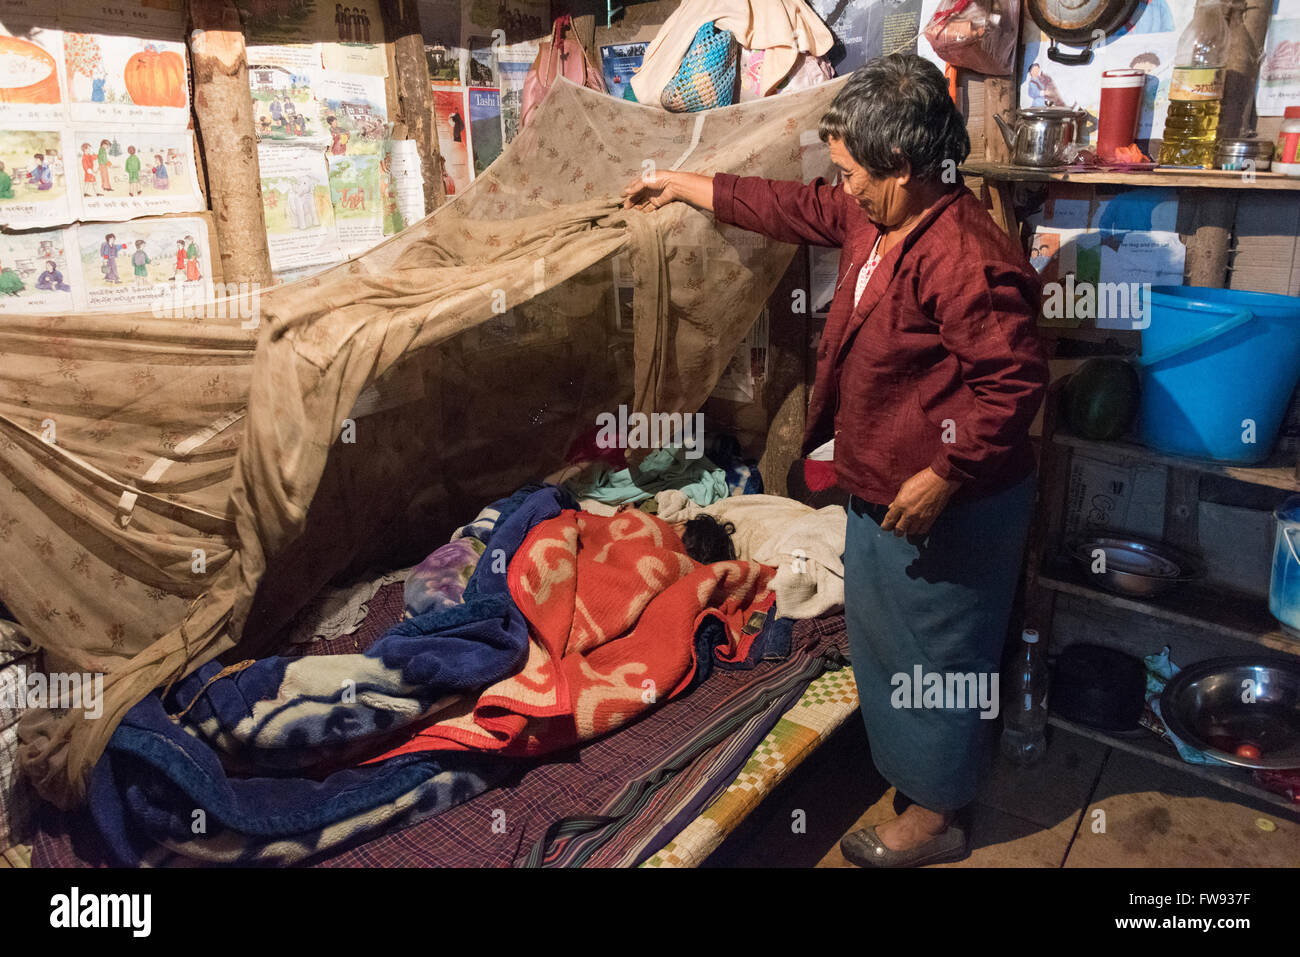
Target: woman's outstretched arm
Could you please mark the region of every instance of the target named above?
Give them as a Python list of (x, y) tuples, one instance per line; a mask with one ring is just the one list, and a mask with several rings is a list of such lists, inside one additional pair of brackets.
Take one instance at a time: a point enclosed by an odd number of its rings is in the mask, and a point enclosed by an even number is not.
[(633, 181), (624, 190), (624, 207), (652, 210), (674, 201), (681, 201), (713, 213), (720, 222), (736, 225), (786, 243), (842, 246), (846, 229), (845, 197), (842, 189), (819, 178), (810, 184), (720, 173), (714, 176), (678, 171), (658, 171)]

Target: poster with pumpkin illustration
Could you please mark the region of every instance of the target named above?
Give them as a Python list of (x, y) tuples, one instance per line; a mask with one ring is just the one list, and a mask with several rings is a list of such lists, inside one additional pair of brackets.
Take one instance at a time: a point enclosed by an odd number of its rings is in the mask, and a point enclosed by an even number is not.
[(189, 122), (189, 86), (184, 42), (90, 33), (66, 32), (63, 38), (71, 120), (79, 124), (136, 123), (183, 127)]
[(63, 60), (61, 32), (56, 29), (25, 24), (4, 18), (0, 25), (0, 125), (9, 126), (61, 120), (65, 114), (58, 64)]

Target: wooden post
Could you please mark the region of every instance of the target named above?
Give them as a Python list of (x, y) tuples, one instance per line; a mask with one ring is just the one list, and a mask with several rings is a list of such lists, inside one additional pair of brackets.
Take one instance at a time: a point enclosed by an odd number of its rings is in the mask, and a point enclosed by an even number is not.
[(202, 156), (219, 243), (221, 270), (226, 282), (253, 282), (270, 286), (272, 279), (262, 198), (252, 102), (249, 83), (244, 38), (237, 9), (231, 0), (190, 0), (190, 47), (194, 79), (194, 105)]
[(985, 160), (996, 164), (1009, 164), (1011, 160), (1011, 153), (994, 119), (998, 115), (1007, 115), (1014, 111), (1016, 100), (1016, 85), (1013, 77), (997, 77), (989, 76), (984, 79), (984, 116)]
[(442, 161), (437, 140), (430, 81), (416, 0), (380, 0), (386, 35), (393, 49), (398, 107), (394, 122), (404, 124), (407, 138), (415, 140), (419, 154), (424, 185), (424, 207), (426, 215), (442, 205), (447, 198), (441, 173)]
[(1237, 197), (1234, 190), (1186, 190), (1181, 193), (1181, 203), (1196, 203), (1195, 232), (1187, 245), (1186, 262), (1187, 285), (1221, 288), (1227, 285), (1231, 240), (1236, 214)]
[(1228, 0), (1227, 17), (1230, 28), (1230, 42), (1226, 69), (1224, 97), (1221, 106), (1218, 134), (1219, 138), (1240, 136), (1256, 130), (1255, 94), (1260, 64), (1272, 5), (1260, 2), (1247, 3), (1247, 0)]
[(767, 494), (789, 495), (787, 476), (791, 467), (800, 457), (805, 425), (809, 387), (806, 364), (810, 321), (806, 312), (792, 313), (793, 294), (796, 289), (809, 290), (809, 251), (800, 247), (769, 301), (768, 374), (760, 398), (767, 408), (769, 424), (759, 465)]

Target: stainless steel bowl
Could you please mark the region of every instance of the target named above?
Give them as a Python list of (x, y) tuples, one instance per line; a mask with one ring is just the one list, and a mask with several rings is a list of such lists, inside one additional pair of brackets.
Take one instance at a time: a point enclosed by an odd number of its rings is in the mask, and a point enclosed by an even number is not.
[[(1200, 578), (1199, 564), (1193, 559), (1166, 545), (1130, 537), (1098, 536), (1079, 543), (1072, 550), (1073, 557), (1080, 563), (1089, 582), (1114, 593), (1135, 597), (1149, 597), (1163, 593), (1181, 582)], [(1098, 549), (1105, 555), (1104, 571), (1095, 571)]]
[[(1253, 769), (1280, 770), (1300, 767), (1300, 659), (1258, 657), (1213, 658), (1184, 668), (1168, 683), (1160, 699), (1161, 714), (1170, 731), (1181, 740), (1227, 763)], [(1243, 744), (1253, 745), (1259, 752), (1258, 758), (1240, 756), (1234, 749)]]

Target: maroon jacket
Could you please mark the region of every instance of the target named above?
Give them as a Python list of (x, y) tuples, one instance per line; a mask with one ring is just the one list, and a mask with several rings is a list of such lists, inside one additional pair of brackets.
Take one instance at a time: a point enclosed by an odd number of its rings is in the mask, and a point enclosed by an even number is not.
[(879, 231), (843, 188), (818, 179), (808, 184), (718, 173), (713, 180), (715, 218), (784, 242), (842, 247), (837, 285), (818, 352), (818, 365), (805, 434), (803, 455), (835, 436), (835, 469), (840, 486), (869, 503), (888, 505), (906, 480), (928, 466), (941, 476), (963, 483), (953, 501), (979, 498), (1018, 483), (1035, 469), (1028, 429), (1045, 395), (1049, 369), (1035, 326), (1041, 286), (1021, 247), (1000, 230), (966, 187), (956, 187), (879, 263), (856, 309), (853, 300), (858, 274), (869, 255)]

